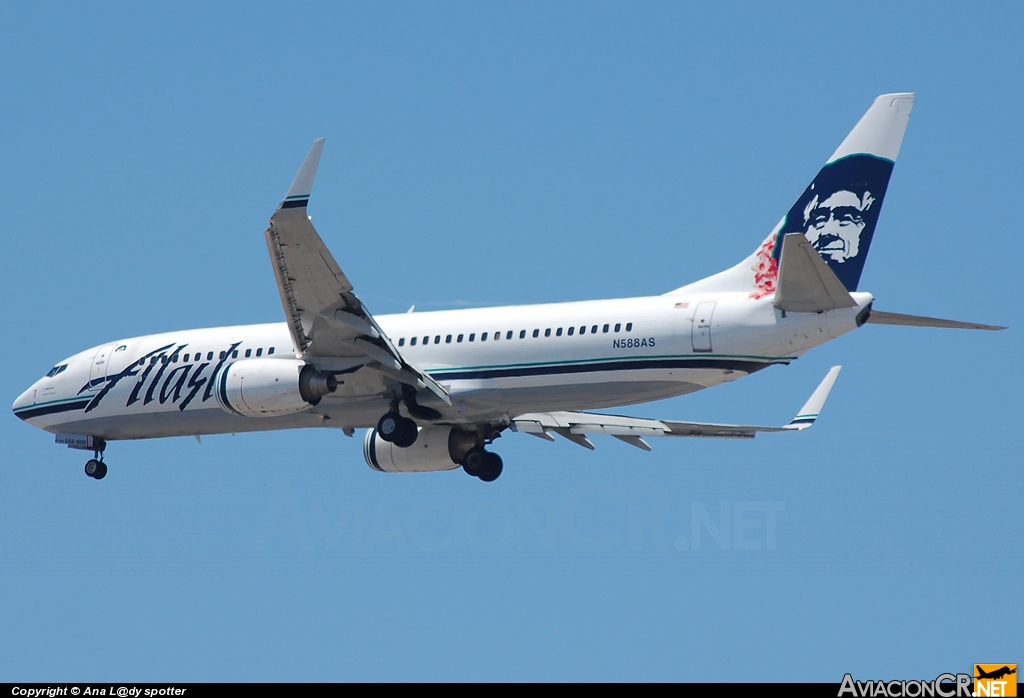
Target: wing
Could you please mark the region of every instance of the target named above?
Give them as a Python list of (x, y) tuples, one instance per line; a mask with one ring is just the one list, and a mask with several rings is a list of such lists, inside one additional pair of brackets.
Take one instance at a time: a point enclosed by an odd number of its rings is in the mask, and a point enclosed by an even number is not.
[(322, 138), (315, 141), (284, 199), (272, 217), (265, 234), (282, 303), (297, 354), (326, 371), (351, 371), (365, 367), (380, 374), (385, 382), (409, 384), (419, 389), (429, 389), (450, 405), (451, 401), (446, 391), (434, 380), (403, 358), (353, 291), (353, 286), (321, 239), (307, 215), (307, 205), (324, 143)]
[(523, 432), (553, 441), (552, 432), (591, 450), (595, 447), (586, 434), (607, 434), (644, 450), (651, 450), (644, 437), (664, 436), (736, 438), (752, 438), (759, 432), (774, 432), (797, 431), (810, 427), (816, 420), (841, 370), (841, 366), (834, 366), (829, 372), (794, 418), (787, 424), (779, 427), (688, 422), (649, 419), (581, 412), (560, 412), (523, 414), (510, 421), (510, 428), (514, 431)]

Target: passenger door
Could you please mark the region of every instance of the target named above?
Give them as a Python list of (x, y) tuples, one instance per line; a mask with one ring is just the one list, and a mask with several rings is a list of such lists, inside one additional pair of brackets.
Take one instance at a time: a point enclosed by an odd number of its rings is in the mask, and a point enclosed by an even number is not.
[(712, 352), (712, 347), (711, 330), (713, 313), (716, 305), (716, 301), (706, 301), (698, 303), (693, 317), (692, 332), (692, 347), (694, 352)]
[(105, 378), (107, 374), (107, 365), (117, 345), (115, 344), (108, 344), (100, 347), (94, 356), (90, 372), (89, 390), (94, 390), (99, 389), (105, 382)]

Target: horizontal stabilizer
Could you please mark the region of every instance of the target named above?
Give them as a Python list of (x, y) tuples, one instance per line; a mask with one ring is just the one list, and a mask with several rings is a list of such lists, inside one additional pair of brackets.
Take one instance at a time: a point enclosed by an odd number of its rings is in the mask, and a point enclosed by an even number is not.
[(897, 325), (906, 326), (986, 330), (996, 331), (1007, 329), (1006, 327), (927, 317), (871, 310), (866, 322), (874, 324)]
[(784, 236), (780, 269), (775, 295), (774, 306), (781, 310), (793, 312), (819, 312), (856, 306), (855, 302), (840, 280), (802, 233), (792, 233)]
[(584, 435), (602, 434), (610, 435), (641, 449), (651, 450), (644, 437), (674, 436), (681, 437), (752, 438), (759, 433), (801, 430), (811, 426), (817, 418), (841, 370), (841, 366), (834, 366), (794, 418), (785, 426), (761, 426), (671, 421), (582, 412), (559, 412), (523, 414), (512, 419), (509, 426), (513, 431), (527, 433), (551, 440), (550, 433), (560, 435), (588, 449), (594, 449), (593, 443)]

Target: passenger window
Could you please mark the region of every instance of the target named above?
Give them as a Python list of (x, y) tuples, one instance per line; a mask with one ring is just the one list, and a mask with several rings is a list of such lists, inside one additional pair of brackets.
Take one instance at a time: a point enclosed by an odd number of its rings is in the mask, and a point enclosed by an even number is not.
[(621, 325), (620, 323), (616, 323), (614, 327), (614, 332), (618, 333), (619, 331), (620, 333)]
[(410, 341), (410, 345), (414, 347), (417, 343), (417, 337), (412, 337)]
[(233, 351), (232, 352), (232, 358), (237, 359), (238, 357), (238, 352), (239, 351), (235, 350)]
[(256, 352), (256, 356), (258, 357), (262, 356), (263, 350), (262, 348), (257, 348)]
[(568, 336), (573, 336), (575, 328), (573, 327), (569, 327), (567, 331)]
[(441, 340), (441, 336), (440, 335), (436, 335), (434, 340), (434, 344), (439, 344)]
[(506, 335), (506, 339), (508, 340), (512, 339), (513, 335), (513, 331), (508, 331)]
[(221, 360), (225, 360), (227, 357), (227, 352), (225, 351), (221, 351), (220, 354), (220, 358)]
[(176, 353), (172, 355), (171, 362), (173, 363), (177, 363), (179, 359), (179, 355)]
[(580, 335), (584, 335), (586, 332), (586, 326), (581, 326), (579, 332)]
[(425, 345), (429, 344), (429, 336), (424, 336), (422, 342), (423, 345)]
[(460, 344), (463, 340), (464, 336), (463, 334), (459, 334), (457, 337), (456, 341)]
[(268, 351), (268, 355), (272, 355), (275, 353), (275, 349), (274, 347), (270, 347)]
[[(475, 339), (475, 333), (471, 333), (469, 336), (468, 341), (472, 343)], [(481, 338), (481, 341), (485, 341), (486, 333), (484, 333)]]
[(562, 336), (562, 331), (563, 331), (561, 327), (559, 327), (556, 331), (556, 336)]
[(182, 361), (187, 363), (189, 360), (190, 354), (187, 353), (183, 355)]
[(544, 336), (546, 337), (550, 337), (551, 335), (551, 330), (550, 328), (546, 328), (545, 331)]
[[(214, 353), (212, 351), (207, 353), (207, 359), (208, 361), (212, 361), (214, 357)], [(273, 353), (273, 350), (271, 349), (270, 353)]]
[(532, 335), (535, 339), (536, 338), (539, 336), (539, 329), (534, 329)]
[(591, 329), (591, 333), (593, 334), (598, 332), (598, 325), (594, 325)]
[(626, 331), (629, 332), (632, 330), (632, 324), (631, 322), (626, 324)]
[(525, 338), (526, 334), (526, 330), (521, 330), (519, 335), (520, 339), (521, 339)]
[(252, 353), (252, 350), (251, 349), (247, 349), (245, 352), (245, 356), (246, 358), (250, 358)]
[[(482, 342), (487, 340), (488, 334), (489, 333), (485, 332), (481, 334), (480, 341), (483, 341)], [(497, 339), (499, 335), (498, 333), (495, 333), (495, 339)]]
[(610, 328), (609, 325), (610, 324), (606, 324), (604, 325), (603, 326), (603, 333), (608, 333)]
[(400, 338), (398, 342), (398, 346), (400, 347), (404, 346), (405, 342), (405, 340), (404, 338)]

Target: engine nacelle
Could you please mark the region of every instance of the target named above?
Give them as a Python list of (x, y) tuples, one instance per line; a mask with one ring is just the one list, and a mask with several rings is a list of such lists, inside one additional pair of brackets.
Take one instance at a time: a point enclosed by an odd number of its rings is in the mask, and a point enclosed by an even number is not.
[(248, 417), (270, 417), (304, 411), (318, 404), (323, 396), (336, 390), (337, 381), (334, 375), (319, 372), (312, 366), (296, 359), (261, 359), (242, 359), (226, 366), (216, 377), (215, 392), (217, 402), (225, 410), (233, 414)]
[(375, 428), (367, 432), (364, 442), (364, 456), (368, 465), (375, 470), (383, 472), (428, 472), (453, 469), (458, 468), (467, 452), (478, 445), (478, 435), (474, 432), (469, 432), (455, 427), (433, 426), (420, 429), (417, 439), (411, 447), (401, 448), (380, 438)]

